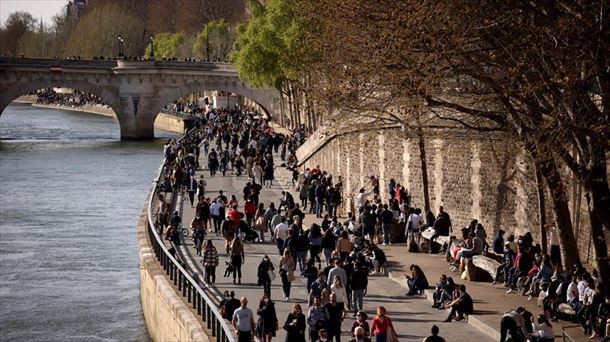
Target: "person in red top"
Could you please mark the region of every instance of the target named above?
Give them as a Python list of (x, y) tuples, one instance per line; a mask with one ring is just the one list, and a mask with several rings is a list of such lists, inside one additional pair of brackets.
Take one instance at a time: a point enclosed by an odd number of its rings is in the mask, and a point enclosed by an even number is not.
[(257, 206), (256, 205), (251, 199), (247, 199), (244, 205), (244, 211), (246, 218), (246, 223), (247, 221), (249, 227), (251, 228), (253, 220), (257, 210)]
[(238, 226), (243, 216), (243, 214), (238, 211), (238, 209), (237, 205), (233, 205), (229, 211), (228, 212), (228, 218), (234, 226)]
[(394, 330), (392, 323), (389, 317), (386, 316), (386, 311), (384, 306), (378, 306), (376, 316), (373, 318), (371, 326), (371, 334), (375, 336), (375, 342), (386, 342), (386, 337), (389, 329)]

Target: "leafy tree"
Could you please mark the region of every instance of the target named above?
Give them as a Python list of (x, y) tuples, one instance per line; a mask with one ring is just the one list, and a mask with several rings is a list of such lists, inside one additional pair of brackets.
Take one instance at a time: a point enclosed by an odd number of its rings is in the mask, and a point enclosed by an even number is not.
[[(159, 59), (162, 58), (170, 58), (179, 57), (181, 48), (185, 40), (185, 35), (182, 33), (161, 33), (154, 36), (154, 50), (155, 58)], [(150, 45), (147, 46), (145, 53), (145, 57), (150, 57), (151, 51)]]
[(198, 57), (215, 60), (223, 61), (227, 59), (234, 39), (231, 35), (230, 29), (228, 23), (223, 19), (218, 20), (213, 20), (204, 25), (203, 29), (196, 35), (193, 47), (193, 53)]

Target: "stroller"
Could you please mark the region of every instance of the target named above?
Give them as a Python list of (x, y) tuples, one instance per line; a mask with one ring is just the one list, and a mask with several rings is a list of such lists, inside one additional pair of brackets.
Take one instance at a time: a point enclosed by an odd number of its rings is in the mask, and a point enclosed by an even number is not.
[(258, 237), (259, 239), (259, 235), (257, 232), (250, 228), (246, 222), (242, 220), (239, 224), (240, 238), (241, 236), (242, 241), (247, 242), (254, 242)]

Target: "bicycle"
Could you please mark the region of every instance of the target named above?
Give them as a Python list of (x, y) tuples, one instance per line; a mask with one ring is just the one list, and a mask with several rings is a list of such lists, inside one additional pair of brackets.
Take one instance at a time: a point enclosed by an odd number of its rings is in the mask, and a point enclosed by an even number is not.
[(187, 228), (183, 226), (181, 226), (180, 230), (180, 234), (185, 238), (189, 236), (190, 232), (191, 231)]

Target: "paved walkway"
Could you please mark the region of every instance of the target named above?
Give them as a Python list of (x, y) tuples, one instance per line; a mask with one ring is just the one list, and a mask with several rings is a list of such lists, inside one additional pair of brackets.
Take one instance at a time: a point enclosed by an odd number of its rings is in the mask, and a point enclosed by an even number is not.
[[(493, 286), (487, 282), (476, 282), (460, 280), (460, 274), (451, 272), (443, 254), (409, 253), (406, 244), (395, 244), (383, 247), (388, 259), (392, 261), (392, 266), (388, 276), (401, 286), (406, 286), (404, 279), (404, 273), (408, 273), (408, 269), (411, 264), (418, 264), (424, 271), (431, 286), (437, 283), (441, 274), (453, 277), (456, 283), (465, 284), (474, 301), (475, 314), (470, 316), (470, 323), (485, 331), (492, 336), (496, 336), (495, 340), (499, 340), (499, 330), (501, 314), (509, 309), (522, 306), (534, 314), (542, 313), (542, 308), (537, 306), (537, 298), (528, 301), (526, 296), (515, 294), (507, 294), (506, 289), (500, 285)], [(585, 336), (578, 323), (563, 321), (552, 322), (556, 338), (561, 338), (562, 326), (568, 334), (577, 341), (589, 341), (588, 336)]]
[[(369, 323), (377, 305), (384, 305), (394, 323), (401, 341), (421, 341), (429, 334), (431, 326), (435, 324), (440, 327), (441, 335), (448, 341), (471, 340), (482, 341), (494, 341), (491, 337), (470, 324), (461, 322), (441, 323), (447, 316), (447, 312), (431, 309), (430, 303), (421, 297), (409, 298), (404, 296), (405, 290), (387, 276), (370, 276), (368, 294), (365, 298), (365, 310), (369, 315)], [(246, 262), (242, 267), (242, 285), (233, 285), (232, 278), (223, 278), (225, 263), (228, 259), (224, 251), (224, 239), (208, 233), (207, 238), (212, 238), (220, 254), (220, 264), (217, 270), (216, 288), (218, 295), (226, 290), (234, 290), (237, 297), (244, 296), (249, 299), (249, 307), (254, 311), (263, 293), (262, 287), (257, 286), (256, 269), (264, 254), (268, 254), (277, 270), (279, 259), (277, 248), (269, 240), (265, 243), (245, 243)], [(305, 286), (305, 278), (297, 278), (292, 284), (291, 300), (284, 302), (279, 276), (272, 283), (271, 296), (275, 303), (280, 326), (282, 326), (294, 303), (300, 303), (305, 311), (308, 297)], [(244, 177), (238, 179), (228, 173), (226, 177), (218, 176), (210, 178), (208, 172), (203, 172), (207, 185), (206, 191), (209, 197), (216, 195), (222, 189), (227, 197), (235, 193), (241, 199), (241, 191), (248, 179)], [(267, 205), (271, 201), (278, 205), (283, 188), (276, 182), (272, 188), (264, 188), (259, 200)], [(190, 236), (183, 250), (188, 253), (195, 262), (190, 262), (202, 275), (201, 258), (196, 255)], [(183, 220), (185, 227), (193, 219), (194, 211), (186, 199), (183, 208)], [(277, 167), (276, 176), (282, 184), (289, 184), (289, 172)], [(349, 330), (354, 319), (350, 316), (343, 323), (343, 341), (349, 340)], [(306, 226), (319, 220), (313, 215), (307, 214), (304, 222)], [(276, 340), (284, 340), (285, 334), (281, 328), (277, 333)], [(202, 173), (198, 170), (197, 177)], [(240, 200), (240, 206), (244, 203)]]

